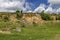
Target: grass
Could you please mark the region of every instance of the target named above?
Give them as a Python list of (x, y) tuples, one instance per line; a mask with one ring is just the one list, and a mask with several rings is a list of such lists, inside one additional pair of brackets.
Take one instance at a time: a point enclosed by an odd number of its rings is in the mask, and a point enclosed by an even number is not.
[[(12, 30), (12, 34), (1, 34), (0, 32), (0, 40), (60, 40), (59, 36), (60, 38), (60, 23), (45, 23), (47, 24), (39, 25), (41, 24), (37, 25), (26, 25), (26, 27), (22, 27), (22, 31), (21, 32), (17, 32), (15, 31), (13, 32)], [(9, 22), (4, 22), (6, 23), (3, 22), (1, 23), (0, 24), (0, 29), (4, 28), (5, 27), (1, 25), (11, 25), (13, 26), (11, 27), (16, 26), (16, 24), (13, 24)], [(19, 25), (17, 25), (17, 26), (18, 26)], [(2, 26), (2, 27), (1, 28), (1, 26)]]

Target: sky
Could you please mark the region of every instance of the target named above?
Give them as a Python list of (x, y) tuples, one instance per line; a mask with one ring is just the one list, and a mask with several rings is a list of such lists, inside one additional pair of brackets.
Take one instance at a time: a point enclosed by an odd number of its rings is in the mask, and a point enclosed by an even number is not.
[(17, 10), (23, 10), (23, 12), (39, 12), (39, 13), (44, 10), (46, 13), (60, 13), (60, 0), (0, 0), (0, 12), (15, 12)]

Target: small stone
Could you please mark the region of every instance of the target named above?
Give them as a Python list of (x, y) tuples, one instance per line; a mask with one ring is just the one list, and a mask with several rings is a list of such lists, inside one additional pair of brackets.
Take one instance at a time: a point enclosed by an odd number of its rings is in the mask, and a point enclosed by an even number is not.
[(16, 30), (16, 31), (21, 32), (21, 28), (17, 27)]

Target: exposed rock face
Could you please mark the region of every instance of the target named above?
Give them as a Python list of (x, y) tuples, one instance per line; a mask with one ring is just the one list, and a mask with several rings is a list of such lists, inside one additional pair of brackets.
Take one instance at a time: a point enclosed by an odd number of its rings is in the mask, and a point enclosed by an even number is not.
[[(26, 23), (31, 23), (32, 25), (33, 22), (38, 23), (42, 21), (42, 19), (40, 15), (38, 14), (33, 14), (31, 17), (31, 14), (24, 14), (22, 18)], [(28, 15), (29, 15), (29, 16), (28, 17)]]
[[(18, 21), (21, 22), (29, 24), (33, 24), (33, 22), (37, 23), (41, 23), (43, 21), (40, 15), (41, 14), (33, 13), (23, 13), (22, 17), (19, 19), (18, 20), (15, 13), (13, 14), (5, 15), (7, 14), (2, 15), (1, 19), (4, 19), (5, 16), (8, 17), (9, 21), (13, 22), (14, 23)], [(51, 17), (53, 18), (53, 21), (56, 20), (56, 15), (53, 15), (52, 13)]]
[(36, 23), (40, 23), (42, 20), (41, 16), (37, 14), (36, 16), (33, 16), (33, 21)]
[(16, 22), (17, 20), (16, 16), (15, 15), (11, 15), (10, 14), (9, 19), (11, 22)]
[(52, 20), (56, 20), (56, 16), (50, 16), (54, 19)]

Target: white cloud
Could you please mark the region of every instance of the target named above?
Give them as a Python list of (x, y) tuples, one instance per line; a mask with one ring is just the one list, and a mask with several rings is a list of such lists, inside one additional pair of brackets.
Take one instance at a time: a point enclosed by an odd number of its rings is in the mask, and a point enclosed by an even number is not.
[(58, 13), (60, 13), (60, 8), (59, 8), (55, 11)]
[(26, 12), (29, 13), (34, 12), (30, 10), (28, 11)]
[(45, 10), (45, 5), (44, 4), (40, 4), (34, 11), (34, 12), (38, 12), (39, 13), (44, 10)]
[(45, 11), (45, 13), (50, 13), (50, 14), (54, 12), (53, 8), (52, 7), (48, 7)]
[(27, 11), (31, 10), (30, 3), (26, 2), (26, 7), (24, 7), (28, 10)]
[[(0, 0), (0, 10), (3, 11), (16, 11), (17, 9), (20, 10), (26, 11), (31, 9), (29, 5), (30, 4), (25, 1), (27, 0)], [(25, 8), (24, 6), (25, 4)]]
[(60, 5), (60, 0), (48, 0), (48, 4), (49, 2), (51, 6), (56, 5), (60, 6), (58, 5)]
[[(7, 12), (5, 11), (12, 12), (13, 12), (17, 10), (18, 9), (19, 10), (23, 10), (25, 12), (40, 12), (39, 13), (44, 10), (45, 10), (46, 13), (60, 13), (60, 8), (59, 8), (56, 10), (52, 8), (53, 5), (60, 5), (60, 0), (48, 0), (48, 4), (49, 2), (50, 4), (47, 9), (44, 8), (47, 7), (45, 4), (41, 4), (33, 11), (31, 9), (31, 7), (34, 5), (31, 3), (26, 2), (26, 0), (0, 0), (0, 12), (3, 11)], [(50, 6), (51, 6), (52, 7), (50, 7)]]
[[(39, 13), (44, 10), (46, 14), (47, 13), (51, 13), (49, 14), (54, 13), (60, 13), (60, 8), (59, 8), (60, 6), (60, 0), (48, 0), (48, 3), (50, 3), (48, 7), (44, 4), (39, 4), (41, 5), (37, 7), (34, 11), (35, 12), (39, 12)], [(47, 7), (47, 9), (44, 8)], [(57, 7), (55, 8), (54, 8), (52, 7)], [(58, 8), (57, 10), (56, 8), (57, 8)]]

